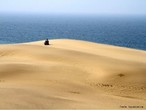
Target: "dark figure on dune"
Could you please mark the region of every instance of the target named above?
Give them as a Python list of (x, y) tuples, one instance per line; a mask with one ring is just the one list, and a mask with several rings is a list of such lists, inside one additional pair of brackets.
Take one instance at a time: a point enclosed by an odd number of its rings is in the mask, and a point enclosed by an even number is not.
[(47, 38), (46, 41), (45, 40), (44, 45), (49, 45), (49, 40)]

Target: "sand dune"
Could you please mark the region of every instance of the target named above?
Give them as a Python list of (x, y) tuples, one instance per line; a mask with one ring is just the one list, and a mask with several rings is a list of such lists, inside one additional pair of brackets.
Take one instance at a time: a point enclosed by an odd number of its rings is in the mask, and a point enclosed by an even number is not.
[(0, 108), (31, 108), (29, 109), (38, 108), (59, 108), (63, 109), (68, 108), (83, 108), (92, 109), (101, 108), (122, 109), (121, 106), (140, 106), (146, 107), (146, 51), (125, 48), (82, 41), (74, 40), (61, 39), (59, 40), (50, 40), (51, 45), (47, 46), (43, 46), (43, 41), (34, 42), (19, 44), (4, 45), (0, 45)]

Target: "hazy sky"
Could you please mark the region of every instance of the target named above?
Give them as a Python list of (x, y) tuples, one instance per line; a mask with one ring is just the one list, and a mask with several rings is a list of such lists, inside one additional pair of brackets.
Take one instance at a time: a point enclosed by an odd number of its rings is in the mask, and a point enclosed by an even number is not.
[(5, 13), (5, 12), (10, 13), (46, 13), (51, 14), (49, 13), (58, 14), (65, 14), (63, 13), (70, 14), (142, 14), (146, 15), (146, 0), (0, 0), (0, 12)]

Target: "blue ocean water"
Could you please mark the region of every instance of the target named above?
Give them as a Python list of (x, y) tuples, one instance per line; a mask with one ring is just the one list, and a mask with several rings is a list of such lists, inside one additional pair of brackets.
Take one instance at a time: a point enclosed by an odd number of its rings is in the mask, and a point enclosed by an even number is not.
[(8, 15), (0, 14), (0, 42), (1, 44), (6, 43), (19, 43), (33, 41), (39, 40), (43, 40), (47, 38), (51, 39), (62, 38), (85, 40), (100, 43), (108, 44), (126, 47), (139, 49), (146, 50), (146, 17), (142, 16), (137, 17), (135, 16), (82, 16), (78, 16), (56, 15)]

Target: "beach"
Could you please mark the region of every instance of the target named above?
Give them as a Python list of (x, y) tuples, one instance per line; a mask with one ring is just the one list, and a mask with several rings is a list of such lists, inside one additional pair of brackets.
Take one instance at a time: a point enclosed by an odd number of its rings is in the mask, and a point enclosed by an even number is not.
[(50, 40), (50, 45), (44, 45), (44, 41), (40, 41), (24, 43), (14, 44), (1, 44), (0, 47), (0, 109), (7, 109), (11, 108), (16, 109), (23, 109), (21, 108), (30, 109), (38, 109), (40, 108), (49, 109), (113, 109), (133, 108), (134, 109), (144, 109), (146, 106), (146, 51), (115, 46), (95, 43), (84, 41), (79, 40), (59, 39)]

